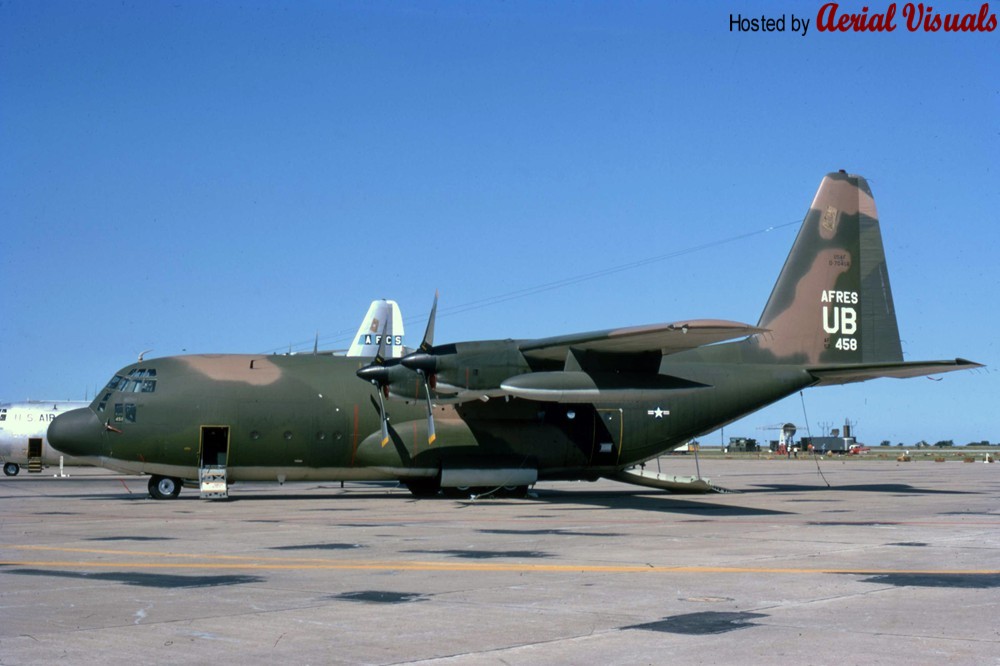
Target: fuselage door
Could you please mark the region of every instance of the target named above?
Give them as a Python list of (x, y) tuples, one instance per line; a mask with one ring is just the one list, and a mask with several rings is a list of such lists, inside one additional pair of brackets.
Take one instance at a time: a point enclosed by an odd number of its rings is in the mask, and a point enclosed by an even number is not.
[(42, 438), (35, 438), (33, 437), (28, 439), (28, 473), (41, 473), (42, 469), (42, 452), (43, 442)]
[(200, 460), (199, 475), (200, 497), (204, 499), (223, 499), (228, 497), (227, 471), (226, 467), (229, 454), (229, 427), (218, 425), (203, 425), (200, 429)]
[(200, 447), (200, 467), (215, 466), (226, 467), (229, 449), (229, 426), (201, 426)]

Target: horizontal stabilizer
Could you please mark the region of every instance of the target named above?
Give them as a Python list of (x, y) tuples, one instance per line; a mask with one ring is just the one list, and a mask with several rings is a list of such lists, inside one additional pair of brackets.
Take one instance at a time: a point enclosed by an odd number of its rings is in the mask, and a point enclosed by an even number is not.
[(691, 321), (612, 329), (524, 341), (518, 347), (526, 358), (534, 360), (562, 361), (570, 349), (597, 352), (620, 353), (634, 353), (655, 351), (664, 354), (671, 354), (696, 348), (705, 345), (744, 337), (766, 331), (744, 323), (721, 320), (689, 320)]
[(619, 471), (615, 474), (606, 476), (609, 479), (638, 486), (654, 488), (677, 494), (731, 493), (736, 491), (729, 490), (713, 485), (709, 479), (687, 476), (671, 476), (646, 470), (640, 467), (634, 467)]
[(845, 384), (883, 377), (900, 378), (908, 378), (983, 367), (982, 364), (959, 358), (954, 360), (856, 364), (807, 367), (808, 372), (818, 380), (817, 386)]

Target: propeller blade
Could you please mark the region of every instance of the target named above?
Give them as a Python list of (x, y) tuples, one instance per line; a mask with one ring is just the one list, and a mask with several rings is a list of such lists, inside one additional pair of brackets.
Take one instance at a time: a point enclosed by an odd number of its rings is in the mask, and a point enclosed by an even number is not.
[(438, 292), (436, 291), (432, 307), (422, 342), (417, 350), (403, 357), (400, 362), (406, 367), (421, 373), (427, 378), (432, 386), (436, 384), (435, 373), (437, 369), (437, 357), (432, 353), (435, 322), (438, 299)]
[(379, 366), (383, 366), (385, 362), (385, 344), (386, 332), (388, 324), (388, 320), (382, 325), (379, 337), (379, 343), (377, 349), (376, 355), (373, 361), (373, 364)]
[(419, 347), (419, 351), (427, 353), (433, 346), (433, 342), (436, 313), (438, 302), (439, 293), (436, 289), (434, 300), (425, 331), (423, 339)]
[(376, 385), (378, 395), (380, 411), (381, 431), (381, 446), (384, 447), (389, 442), (388, 423), (388, 416), (385, 409), (382, 389), (378, 385), (376, 381), (371, 382)]
[(433, 444), (436, 439), (436, 435), (434, 423), (430, 388), (427, 374), (422, 371), (417, 371), (422, 375), (425, 390), (428, 422), (428, 445)]

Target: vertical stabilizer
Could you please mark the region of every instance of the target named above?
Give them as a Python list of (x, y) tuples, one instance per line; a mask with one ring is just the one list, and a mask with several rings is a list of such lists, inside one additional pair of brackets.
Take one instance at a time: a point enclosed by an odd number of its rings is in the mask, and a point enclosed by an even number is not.
[(822, 181), (757, 326), (771, 331), (757, 337), (752, 343), (764, 361), (801, 364), (832, 364), (898, 362), (903, 360), (877, 212), (870, 188), (863, 177), (840, 172), (828, 174)]
[(386, 358), (398, 358), (404, 355), (403, 339), (404, 333), (404, 327), (400, 311), (396, 302), (391, 300), (375, 300), (371, 304), (369, 309), (358, 330), (346, 355), (350, 357), (375, 357), (378, 351), (381, 333), (385, 324), (384, 334), (386, 341), (384, 354)]

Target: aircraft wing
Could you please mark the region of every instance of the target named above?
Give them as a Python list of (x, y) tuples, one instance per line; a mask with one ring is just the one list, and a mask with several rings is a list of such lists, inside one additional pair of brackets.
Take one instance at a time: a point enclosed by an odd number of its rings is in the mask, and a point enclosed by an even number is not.
[(884, 377), (899, 378), (908, 378), (983, 367), (981, 364), (960, 358), (953, 360), (875, 363), (820, 366), (807, 367), (807, 371), (815, 377), (819, 386), (843, 384)]
[(743, 323), (721, 320), (709, 320), (705, 319), (605, 330), (524, 341), (519, 346), (520, 352), (529, 359), (559, 361), (563, 360), (569, 350), (601, 352), (606, 353), (633, 353), (657, 351), (663, 354), (672, 354), (710, 344), (743, 337), (762, 332), (766, 330)]

